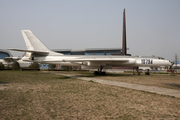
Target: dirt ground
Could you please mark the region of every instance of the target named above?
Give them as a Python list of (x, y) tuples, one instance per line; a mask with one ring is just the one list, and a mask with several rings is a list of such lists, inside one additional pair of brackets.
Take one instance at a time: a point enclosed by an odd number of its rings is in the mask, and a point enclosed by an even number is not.
[[(180, 119), (180, 99), (172, 97), (155, 94), (113, 86), (96, 83), (89, 81), (83, 81), (66, 77), (42, 72), (20, 71), (0, 71), (0, 86), (7, 87), (3, 90), (0, 90), (0, 117), (2, 120), (15, 119), (56, 119), (67, 120), (71, 119), (76, 120), (83, 119), (93, 119), (97, 120), (102, 119), (102, 120), (107, 119), (138, 119)], [(123, 76), (109, 75), (111, 76), (103, 76), (110, 80), (114, 79), (118, 81), (122, 77), (122, 80), (128, 79), (130, 83), (133, 76)], [(92, 76), (88, 73), (84, 73), (84, 76)], [(150, 76), (148, 76), (147, 81), (151, 81)], [(146, 80), (146, 76), (143, 76), (142, 79)], [(134, 79), (133, 81), (138, 81), (138, 79)], [(73, 73), (76, 74), (83, 74), (81, 73)], [(98, 77), (99, 80), (102, 76)]]

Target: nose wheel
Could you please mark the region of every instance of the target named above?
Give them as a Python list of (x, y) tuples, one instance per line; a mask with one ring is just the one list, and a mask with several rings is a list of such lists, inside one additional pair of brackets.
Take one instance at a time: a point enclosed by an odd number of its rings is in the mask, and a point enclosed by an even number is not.
[(148, 68), (146, 73), (145, 71), (145, 75), (150, 75), (149, 69)]

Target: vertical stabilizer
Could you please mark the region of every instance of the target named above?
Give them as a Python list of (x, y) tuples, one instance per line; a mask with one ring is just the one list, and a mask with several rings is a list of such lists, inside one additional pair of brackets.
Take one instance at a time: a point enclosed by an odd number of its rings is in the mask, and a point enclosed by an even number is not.
[(28, 50), (37, 50), (46, 51), (50, 51), (36, 36), (29, 30), (23, 30), (21, 31), (26, 44)]
[(60, 53), (57, 53), (48, 49), (34, 34), (29, 30), (21, 30), (22, 34), (26, 44), (27, 49), (32, 51), (36, 51), (47, 52), (50, 54), (48, 55), (64, 55)]
[(126, 25), (125, 14), (125, 10), (124, 8), (123, 15), (123, 31), (122, 44), (122, 53), (123, 55), (127, 55), (126, 41)]

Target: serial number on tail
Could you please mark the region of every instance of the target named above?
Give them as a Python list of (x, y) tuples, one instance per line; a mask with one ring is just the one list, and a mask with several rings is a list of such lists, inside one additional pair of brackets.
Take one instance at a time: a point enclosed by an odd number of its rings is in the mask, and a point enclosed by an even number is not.
[(149, 59), (141, 59), (141, 63), (144, 64), (153, 64), (153, 60)]

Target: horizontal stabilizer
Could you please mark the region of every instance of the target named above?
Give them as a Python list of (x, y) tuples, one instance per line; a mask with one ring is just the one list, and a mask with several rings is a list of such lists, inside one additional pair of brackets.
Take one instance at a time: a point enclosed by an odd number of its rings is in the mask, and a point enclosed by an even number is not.
[(39, 54), (44, 55), (46, 55), (50, 53), (48, 51), (44, 51), (34, 50), (30, 50), (16, 49), (7, 49), (10, 50), (16, 51), (27, 52)]

